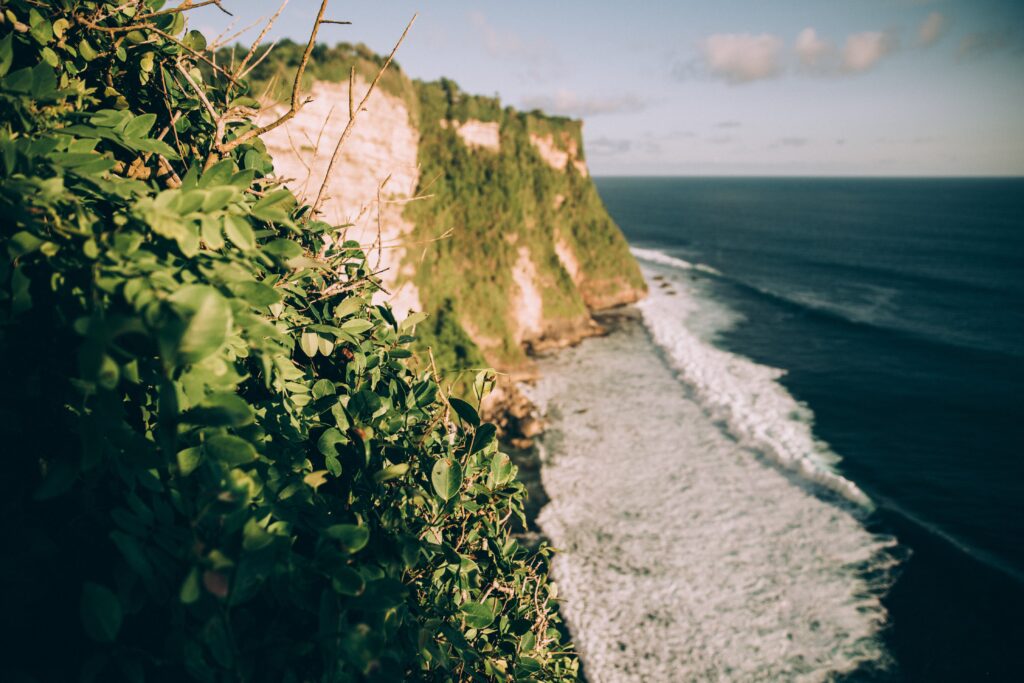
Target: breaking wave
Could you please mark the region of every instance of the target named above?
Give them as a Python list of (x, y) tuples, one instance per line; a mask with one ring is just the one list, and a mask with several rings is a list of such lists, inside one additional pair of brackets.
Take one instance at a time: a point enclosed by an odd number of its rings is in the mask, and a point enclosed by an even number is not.
[(694, 285), (676, 276), (673, 270), (721, 273), (711, 268), (672, 257), (655, 250), (634, 248), (633, 253), (643, 261), (668, 267), (655, 272), (647, 268), (648, 279), (658, 276), (663, 286), (652, 286), (649, 297), (637, 305), (653, 338), (665, 352), (672, 366), (714, 418), (721, 421), (740, 443), (758, 452), (774, 464), (865, 508), (872, 509), (871, 500), (855, 483), (841, 476), (833, 468), (841, 458), (813, 434), (813, 412), (794, 398), (778, 381), (786, 371), (756, 363), (745, 357), (716, 348), (701, 330), (709, 316), (707, 310), (717, 306), (700, 295)]
[[(678, 315), (690, 278), (648, 274), (653, 292), (642, 308), (645, 320), (663, 316), (666, 325), (651, 324), (651, 335), (636, 317), (611, 334), (541, 360), (541, 378), (530, 395), (546, 416), (541, 475), (550, 502), (542, 509), (537, 522), (559, 551), (552, 561), (564, 615), (581, 654), (588, 680), (598, 683), (645, 681), (828, 681), (865, 667), (886, 668), (891, 659), (880, 636), (888, 615), (880, 601), (897, 563), (893, 538), (872, 534), (861, 523), (863, 508), (829, 502), (780, 468), (767, 466), (749, 446), (777, 448), (808, 470), (807, 479), (824, 481), (860, 501), (857, 488), (827, 470), (825, 452), (803, 453), (810, 415), (779, 394), (776, 371), (713, 355), (707, 336), (731, 321), (727, 313), (711, 307), (687, 322), (702, 331), (679, 337), (672, 328), (687, 329)], [(734, 422), (728, 428), (713, 416), (715, 405)], [(744, 380), (761, 398), (739, 398)], [(758, 420), (740, 418), (742, 409), (768, 413)], [(783, 407), (800, 415), (787, 417), (795, 426), (784, 426)], [(660, 335), (669, 355), (653, 343), (653, 335)], [(721, 394), (711, 394), (714, 382), (722, 383)]]

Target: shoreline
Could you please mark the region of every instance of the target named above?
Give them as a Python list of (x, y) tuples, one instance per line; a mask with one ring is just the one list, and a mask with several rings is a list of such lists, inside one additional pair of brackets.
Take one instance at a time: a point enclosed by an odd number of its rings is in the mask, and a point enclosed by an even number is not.
[[(595, 315), (608, 332), (562, 351), (537, 356), (541, 379), (527, 390), (547, 424), (541, 440), (540, 483), (551, 501), (538, 512), (537, 527), (559, 550), (551, 568), (564, 601), (560, 607), (587, 670), (602, 681), (648, 676), (660, 681), (685, 670), (695, 677), (727, 678), (742, 674), (798, 675), (821, 681), (813, 671), (848, 674), (868, 662), (886, 659), (877, 637), (884, 615), (878, 600), (879, 588), (857, 587), (882, 546), (846, 512), (811, 494), (728, 438), (690, 398), (643, 323), (641, 309), (625, 306)], [(861, 558), (863, 572), (818, 554), (816, 539), (833, 538), (849, 558)], [(746, 639), (778, 643), (785, 655), (777, 661), (746, 645)], [(733, 601), (734, 596), (766, 601), (759, 616), (735, 617), (747, 608)], [(776, 547), (787, 548), (791, 559), (775, 567), (759, 557), (770, 557)], [(753, 497), (766, 505), (767, 512), (733, 514)], [(551, 386), (567, 383), (563, 396), (578, 398), (560, 403)], [(804, 573), (807, 584), (790, 591), (789, 584)], [(732, 571), (709, 567), (712, 560), (724, 565), (739, 562)], [(664, 408), (661, 413), (645, 410), (644, 399)], [(618, 385), (603, 380), (602, 372), (618, 377), (624, 371)], [(722, 497), (736, 499), (731, 508), (717, 508)], [(746, 585), (747, 580), (762, 584), (763, 597)], [(723, 582), (736, 584), (731, 591), (720, 592), (715, 586)], [(699, 553), (678, 554), (698, 540)], [(720, 523), (737, 530), (717, 537)], [(708, 477), (726, 477), (713, 485)]]

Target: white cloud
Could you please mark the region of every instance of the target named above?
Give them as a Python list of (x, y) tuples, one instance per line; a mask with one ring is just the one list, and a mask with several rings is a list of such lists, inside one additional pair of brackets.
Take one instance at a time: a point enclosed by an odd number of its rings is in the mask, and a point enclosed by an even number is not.
[(946, 20), (945, 16), (938, 12), (932, 12), (927, 16), (918, 29), (918, 44), (922, 46), (927, 46), (932, 44), (938, 40), (942, 35), (946, 27)]
[(576, 117), (584, 117), (605, 114), (636, 112), (641, 111), (646, 108), (648, 103), (636, 95), (628, 93), (603, 97), (583, 97), (572, 91), (562, 89), (553, 95), (541, 95), (526, 97), (521, 101), (522, 109), (538, 109), (550, 114), (555, 114)]
[(849, 35), (846, 40), (842, 54), (842, 66), (844, 71), (851, 72), (863, 72), (869, 70), (883, 57), (891, 52), (896, 46), (896, 42), (893, 36), (888, 33), (875, 31), (870, 31)]
[(824, 58), (832, 52), (832, 46), (829, 42), (819, 38), (815, 29), (811, 27), (807, 27), (798, 34), (795, 44), (795, 50), (802, 64), (809, 67), (814, 67), (819, 66)]
[(745, 83), (774, 76), (780, 71), (779, 59), (783, 44), (782, 39), (770, 34), (715, 34), (708, 37), (704, 42), (703, 48), (705, 61), (712, 74), (721, 77), (733, 84)]

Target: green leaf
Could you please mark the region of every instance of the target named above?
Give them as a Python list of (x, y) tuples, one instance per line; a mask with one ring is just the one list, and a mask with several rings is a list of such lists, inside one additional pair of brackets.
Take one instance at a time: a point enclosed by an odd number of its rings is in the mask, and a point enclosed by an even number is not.
[(476, 629), (483, 629), (491, 625), (494, 620), (495, 616), (491, 608), (487, 604), (472, 602), (464, 604), (460, 609), (465, 618), (467, 626)]
[(32, 89), (33, 85), (33, 70), (30, 68), (23, 68), (9, 74), (4, 78), (3, 85), (4, 89), (11, 92), (26, 93)]
[(361, 318), (347, 321), (340, 326), (342, 330), (351, 334), (360, 334), (374, 328), (374, 323), (368, 320), (362, 319)]
[(454, 497), (458, 492), (461, 486), (463, 477), (461, 465), (448, 457), (437, 461), (432, 469), (431, 480), (433, 487), (438, 496), (447, 501)]
[(207, 215), (201, 215), (201, 236), (203, 241), (208, 248), (215, 250), (221, 249), (225, 245), (222, 235), (222, 223), (220, 218)]
[(12, 48), (13, 32), (8, 32), (0, 41), (0, 77), (6, 76), (13, 62), (13, 52)]
[(386, 467), (374, 474), (373, 480), (379, 483), (399, 478), (405, 475), (411, 467), (408, 463), (401, 463)]
[(99, 361), (99, 368), (96, 372), (96, 384), (106, 389), (113, 389), (117, 387), (118, 383), (121, 379), (121, 368), (115, 359), (104, 353)]
[(216, 163), (212, 166), (204, 171), (198, 185), (201, 188), (210, 188), (229, 184), (231, 178), (236, 171), (236, 167), (233, 158), (226, 158)]
[(318, 440), (317, 445), (319, 452), (326, 456), (337, 457), (337, 446), (347, 444), (350, 440), (337, 429), (332, 427), (325, 430)]
[(479, 416), (475, 408), (465, 401), (451, 396), (449, 400), (451, 406), (463, 421), (475, 427), (479, 426), (480, 422)]
[(281, 301), (282, 297), (281, 293), (274, 288), (260, 282), (250, 282), (242, 282), (231, 285), (231, 290), (239, 297), (245, 300), (252, 305), (259, 308), (270, 306)]
[(475, 432), (472, 443), (471, 454), (481, 451), (494, 442), (496, 435), (496, 426), (491, 423), (483, 423)]
[(334, 382), (326, 379), (320, 379), (313, 386), (311, 392), (314, 399), (318, 400), (328, 396), (336, 394), (336, 388)]
[(290, 219), (289, 212), (297, 205), (294, 195), (288, 189), (279, 189), (262, 198), (252, 206), (251, 213), (255, 218), (270, 222), (285, 222)]
[(268, 532), (259, 521), (254, 518), (250, 518), (245, 524), (243, 530), (243, 548), (248, 551), (255, 551), (265, 547), (272, 543), (274, 539), (274, 535)]
[(302, 256), (303, 252), (302, 247), (297, 243), (291, 240), (280, 238), (263, 245), (262, 250), (266, 253), (283, 261), (285, 261)]
[(89, 42), (83, 37), (78, 46), (78, 53), (88, 62), (95, 60), (99, 55)]
[(125, 144), (138, 151), (149, 152), (162, 155), (170, 160), (179, 160), (180, 157), (175, 150), (163, 141), (149, 138), (131, 138), (125, 140)]
[(361, 575), (353, 569), (347, 566), (339, 566), (331, 569), (332, 581), (332, 586), (335, 591), (342, 595), (353, 596), (357, 596), (361, 594), (365, 587), (365, 582)]
[(366, 303), (364, 299), (356, 296), (350, 296), (344, 300), (335, 308), (334, 315), (335, 317), (340, 319), (348, 316), (360, 310), (362, 306)]
[(436, 401), (438, 386), (432, 381), (423, 381), (414, 385), (414, 394), (416, 401), (416, 405), (422, 408), (432, 405)]
[(305, 331), (300, 337), (300, 347), (307, 356), (311, 358), (316, 356), (318, 351), (318, 346), (319, 336), (314, 332)]
[(205, 399), (200, 405), (186, 411), (183, 416), (183, 421), (190, 424), (218, 427), (238, 427), (250, 424), (254, 421), (254, 416), (248, 403), (239, 396), (232, 394), (216, 394)]
[(327, 482), (327, 470), (318, 470), (306, 474), (303, 478), (304, 483), (315, 490), (320, 486)]
[(244, 439), (233, 435), (221, 434), (210, 437), (204, 443), (204, 450), (212, 457), (232, 467), (252, 462), (258, 458), (257, 453), (253, 445)]
[(185, 604), (191, 604), (197, 601), (200, 596), (200, 576), (198, 568), (193, 567), (187, 575), (181, 587), (179, 594), (180, 601)]
[(218, 211), (224, 208), (229, 202), (237, 197), (239, 193), (236, 188), (229, 186), (223, 186), (210, 189), (206, 194), (202, 203), (202, 208), (203, 212), (209, 212)]
[(177, 462), (181, 475), (187, 477), (198, 467), (202, 459), (202, 449), (197, 447), (192, 447), (181, 450), (177, 454)]
[(195, 30), (191, 30), (186, 35), (182, 41), (182, 43), (196, 52), (201, 52), (205, 50), (207, 46), (207, 42), (205, 36), (200, 32)]
[(53, 32), (51, 23), (40, 15), (37, 10), (32, 9), (29, 16), (30, 34), (43, 46), (53, 38)]
[(65, 32), (70, 26), (70, 22), (64, 18), (60, 18), (53, 22), (52, 26), (54, 34), (56, 35), (58, 39), (63, 39)]
[(496, 488), (505, 484), (513, 478), (514, 474), (514, 467), (509, 457), (505, 454), (500, 452), (495, 454), (491, 460), (488, 478), (488, 486), (491, 488)]
[(473, 390), (478, 402), (483, 400), (486, 396), (490, 394), (495, 385), (495, 372), (491, 369), (485, 369), (477, 373), (474, 380)]
[(36, 250), (43, 244), (43, 240), (26, 231), (19, 231), (10, 237), (10, 241), (8, 245), (8, 253), (12, 259), (17, 259)]
[(349, 412), (353, 414), (364, 422), (369, 422), (374, 418), (382, 407), (382, 400), (377, 394), (369, 389), (363, 389), (351, 398), (348, 407)]
[(524, 656), (519, 658), (518, 666), (516, 671), (518, 676), (523, 679), (531, 678), (532, 675), (542, 670), (543, 666), (539, 661), (534, 658)]
[(232, 324), (232, 315), (230, 306), (215, 288), (207, 285), (187, 285), (168, 298), (182, 318), (182, 324), (170, 330), (173, 351), (179, 359), (191, 363), (195, 363), (213, 354), (224, 344)]
[(244, 251), (250, 251), (256, 248), (255, 236), (248, 220), (241, 216), (233, 214), (227, 214), (224, 220), (224, 231), (230, 241), (235, 245)]
[(152, 113), (148, 113), (136, 117), (127, 124), (123, 132), (124, 138), (141, 138), (147, 135), (155, 123), (157, 118), (156, 114)]
[(415, 328), (415, 326), (427, 318), (427, 314), (423, 312), (412, 312), (399, 324), (399, 331), (404, 332), (409, 331)]
[(367, 545), (369, 538), (369, 530), (364, 527), (352, 524), (338, 524), (327, 527), (324, 531), (325, 535), (332, 539), (339, 541), (343, 549), (350, 553), (355, 553), (362, 549)]
[(131, 120), (132, 116), (130, 112), (113, 109), (102, 109), (97, 111), (94, 115), (90, 117), (89, 122), (95, 126), (114, 129), (123, 128)]
[(102, 643), (113, 642), (116, 638), (122, 623), (122, 610), (117, 596), (106, 587), (92, 582), (83, 583), (80, 605), (80, 616), (86, 632), (92, 639)]

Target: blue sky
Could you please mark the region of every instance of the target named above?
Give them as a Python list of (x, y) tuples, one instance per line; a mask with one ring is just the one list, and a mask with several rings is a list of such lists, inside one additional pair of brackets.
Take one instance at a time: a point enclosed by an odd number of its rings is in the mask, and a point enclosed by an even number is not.
[[(500, 95), (504, 103), (584, 118), (587, 157), (594, 174), (742, 175), (1024, 175), (1024, 0), (757, 0), (606, 2), (576, 0), (501, 2), (394, 0), (384, 3), (349, 3), (333, 0), (328, 17), (353, 21), (353, 26), (323, 26), (321, 41), (364, 42), (378, 52), (388, 52), (414, 11), (420, 15), (397, 58), (410, 76), (431, 80), (446, 75), (469, 92)], [(270, 36), (304, 40), (320, 3), (315, 0), (291, 0)], [(241, 28), (275, 10), (281, 0), (222, 0)], [(215, 35), (232, 20), (210, 7), (192, 11), (191, 26)]]

